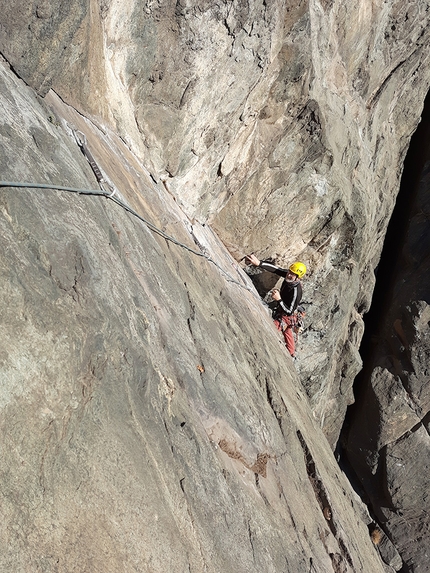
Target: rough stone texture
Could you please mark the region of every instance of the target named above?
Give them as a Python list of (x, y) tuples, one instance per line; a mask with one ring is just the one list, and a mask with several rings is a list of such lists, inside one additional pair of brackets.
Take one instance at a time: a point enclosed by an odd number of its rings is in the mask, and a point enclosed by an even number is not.
[[(287, 113), (296, 99), (290, 92), (284, 102), (282, 134), (261, 165), (233, 195), (215, 221), (215, 227), (228, 244), (239, 244), (244, 250), (254, 251), (261, 257), (270, 256), (285, 264), (293, 258), (304, 260), (312, 271), (304, 284), (310, 327), (303, 337), (299, 366), (301, 375), (315, 410), (331, 443), (335, 443), (346, 406), (352, 401), (351, 382), (361, 365), (357, 350), (363, 329), (361, 315), (368, 310), (374, 282), (373, 271), (377, 263), (387, 222), (398, 187), (399, 174), (408, 140), (416, 124), (412, 111), (420, 110), (428, 88), (428, 42), (421, 34), (426, 17), (425, 4), (359, 3), (334, 2), (324, 6), (310, 2), (307, 29), (296, 38), (289, 35), (286, 41), (310, 47), (308, 76), (302, 78), (305, 94), (295, 113)], [(415, 72), (418, 68), (425, 78), (420, 93)], [(238, 220), (251, 222), (238, 227)], [(419, 46), (422, 40), (426, 42), (423, 51)], [(405, 18), (405, 11), (410, 10), (410, 18)]]
[[(230, 279), (213, 263), (161, 238), (110, 200), (50, 190), (0, 188), (1, 284), (1, 480), (0, 570), (4, 571), (57, 573), (74, 571), (133, 572), (319, 572), (385, 571), (365, 526), (371, 520), (338, 467), (328, 445), (311, 412), (291, 360), (250, 283), (207, 226), (191, 225), (162, 184), (156, 186), (115, 133), (101, 132), (51, 94), (42, 102), (2, 64), (0, 68), (2, 102), (1, 170), (4, 180), (36, 180), (89, 189), (97, 188), (93, 174), (67, 128), (72, 124), (87, 135), (88, 144), (107, 178), (146, 217), (192, 249), (206, 248)], [(260, 324), (260, 336), (255, 336), (255, 323)]]
[(183, 0), (72, 2), (66, 11), (59, 2), (57, 11), (17, 3), (13, 8), (4, 0), (0, 4), (4, 15), (0, 48), (23, 79), (44, 95), (51, 86), (68, 102), (103, 126), (114, 128), (157, 180), (163, 179), (190, 218), (210, 222), (237, 260), (250, 250), (284, 264), (294, 258), (304, 259), (310, 269), (306, 283), (309, 325), (299, 356), (301, 375), (316, 414), (333, 448), (337, 440), (346, 408), (353, 401), (352, 380), (362, 365), (357, 351), (363, 328), (361, 315), (368, 310), (374, 282), (373, 271), (377, 265), (388, 220), (394, 204), (405, 152), (420, 115), (423, 101), (430, 84), (428, 2), (328, 2), (306, 1), (222, 0), (218, 2)]
[(41, 0), (37, 2), (10, 2), (6, 0), (2, 0), (0, 4), (2, 19), (0, 26), (0, 51), (12, 64), (17, 73), (38, 91), (41, 95), (45, 95), (67, 65), (67, 55), (71, 50), (70, 43), (82, 24), (88, 17), (88, 0), (74, 0), (70, 3), (66, 0)]
[(427, 129), (421, 134), (416, 144), (425, 155), (422, 171), (417, 167), (418, 188), (410, 187), (404, 190), (415, 198), (411, 210), (409, 224), (404, 237), (404, 245), (394, 273), (391, 295), (387, 300), (385, 312), (380, 316), (380, 330), (373, 340), (373, 349), (360, 384), (361, 389), (351, 421), (347, 445), (348, 457), (361, 481), (375, 513), (399, 551), (405, 564), (405, 571), (425, 573), (429, 570), (430, 529), (429, 525), (430, 499), (429, 495), (430, 443), (429, 429), (430, 411), (429, 365), (430, 361), (430, 299), (429, 230), (430, 151), (428, 141), (430, 127), (427, 122)]
[[(18, 75), (65, 116), (50, 88), (100, 128), (91, 143), (109, 176), (133, 204), (145, 209), (164, 228), (184, 232), (209, 222), (237, 261), (249, 250), (283, 264), (299, 257), (310, 267), (304, 287), (308, 326), (301, 340), (296, 365), (316, 420), (334, 448), (349, 404), (353, 401), (352, 382), (361, 365), (358, 349), (363, 331), (362, 315), (369, 309), (382, 243), (397, 194), (404, 155), (419, 119), (430, 81), (428, 2), (343, 1), (191, 0), (102, 0), (30, 3), (1, 0), (0, 51)], [(62, 158), (52, 131), (33, 121), (24, 129), (15, 129), (15, 104), (0, 111), (5, 117), (1, 135), (7, 143), (1, 160), (5, 177), (13, 164), (16, 178), (50, 180), (60, 183), (82, 180), (73, 163), (89, 174), (89, 169), (75, 149), (71, 160)], [(404, 402), (398, 411), (386, 397), (389, 392), (400, 403), (404, 400), (398, 371), (391, 372), (382, 360), (371, 381), (387, 411), (381, 415), (388, 422), (377, 439), (387, 444), (412, 421), (417, 409)], [(54, 264), (53, 278), (67, 293), (88, 277), (81, 242), (59, 248), (57, 256), (76, 263), (68, 270)], [(410, 313), (405, 311), (399, 335), (426, 337), (426, 310), (417, 297)], [(418, 374), (408, 375), (407, 392), (414, 391), (423, 402), (427, 401)], [(32, 246), (49, 276), (49, 259), (37, 242)], [(425, 349), (410, 355), (416, 373), (424, 363)], [(115, 133), (125, 143), (118, 158), (110, 153)], [(390, 474), (395, 491), (404, 489), (400, 475)], [(414, 544), (402, 553), (412, 569)], [(273, 332), (265, 314), (257, 316), (268, 332)], [(14, 100), (14, 90), (5, 90), (4, 100)], [(331, 558), (332, 568), (342, 570), (337, 557)], [(76, 340), (72, 345), (82, 357), (85, 353)], [(365, 463), (372, 469), (378, 462), (372, 456)], [(235, 263), (220, 253), (230, 270)], [(404, 527), (390, 515), (395, 530)], [(34, 93), (27, 91), (27, 101), (34, 102)], [(97, 372), (100, 366), (95, 363), (86, 369)], [(143, 193), (139, 180), (149, 180)], [(50, 162), (41, 162), (40, 154), (48, 155)], [(250, 468), (257, 461), (244, 458)], [(421, 410), (416, 416), (425, 427)], [(67, 119), (78, 124), (78, 115)], [(118, 330), (126, 324), (122, 315)], [(171, 214), (181, 206), (181, 215)], [(32, 103), (19, 102), (24, 109)], [(18, 156), (15, 149), (27, 150)]]
[(398, 571), (402, 568), (403, 563), (401, 558), (398, 552), (395, 547), (386, 535), (384, 535), (378, 545), (378, 549), (382, 558), (387, 565)]

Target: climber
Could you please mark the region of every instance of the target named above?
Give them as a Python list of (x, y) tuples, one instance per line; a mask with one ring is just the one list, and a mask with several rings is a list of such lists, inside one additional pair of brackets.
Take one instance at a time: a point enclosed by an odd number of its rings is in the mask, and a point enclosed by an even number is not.
[(296, 310), (302, 298), (302, 288), (300, 280), (306, 272), (306, 266), (300, 262), (294, 262), (288, 269), (284, 269), (271, 263), (259, 260), (255, 255), (252, 254), (245, 257), (246, 262), (283, 277), (284, 279), (279, 290), (274, 288), (271, 293), (273, 300), (277, 302), (274, 309), (273, 316), (276, 328), (283, 334), (286, 346), (292, 357), (295, 358), (295, 344), (293, 330), (297, 321), (297, 317)]

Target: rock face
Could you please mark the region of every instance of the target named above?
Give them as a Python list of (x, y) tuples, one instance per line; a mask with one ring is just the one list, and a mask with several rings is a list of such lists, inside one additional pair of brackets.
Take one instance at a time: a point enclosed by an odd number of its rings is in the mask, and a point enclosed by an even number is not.
[[(43, 191), (2, 190), (5, 285), (4, 358), (4, 431), (10, 441), (4, 468), (9, 520), (2, 538), (11, 543), (7, 559), (21, 567), (167, 571), (174, 554), (182, 556), (176, 570), (242, 570), (306, 571), (381, 570), (381, 566), (354, 512), (344, 507), (337, 494), (346, 490), (318, 426), (334, 449), (352, 396), (352, 383), (362, 363), (358, 351), (363, 331), (363, 315), (369, 308), (382, 244), (397, 193), (403, 161), (430, 83), (428, 3), (381, 2), (224, 0), (218, 2), (183, 0), (37, 2), (1, 2), (0, 51), (6, 60), (2, 69), (1, 156), (3, 179), (46, 182), (83, 188), (97, 185), (72, 136), (74, 127), (84, 134), (107, 179), (136, 210), (201, 254), (210, 253), (218, 267), (143, 229), (108, 200)], [(309, 266), (305, 287), (307, 327), (300, 344), (297, 371), (308, 398), (297, 397), (298, 380), (265, 311), (236, 262), (248, 251), (283, 264), (299, 258)], [(425, 326), (426, 311), (418, 297), (409, 318), (411, 334)], [(86, 529), (85, 567), (78, 566), (78, 538)], [(381, 367), (379, 387), (403, 390)], [(329, 523), (321, 511), (339, 503)], [(384, 390), (387, 419), (396, 414)], [(24, 420), (36, 420), (27, 437)], [(211, 230), (215, 230), (234, 258), (230, 257)], [(148, 508), (149, 520), (141, 521), (141, 507)], [(398, 559), (390, 557), (384, 561), (398, 569)], [(410, 412), (401, 427), (409, 431)], [(17, 81), (7, 64), (27, 85)], [(48, 547), (54, 534), (56, 551)]]
[(211, 224), (238, 260), (249, 250), (284, 265), (293, 259), (303, 259), (310, 268), (306, 286), (310, 327), (305, 335), (300, 364), (301, 375), (316, 414), (333, 448), (337, 440), (346, 408), (353, 401), (352, 382), (361, 365), (358, 348), (363, 329), (362, 314), (368, 310), (384, 234), (394, 204), (406, 149), (417, 124), (429, 83), (429, 33), (427, 4), (420, 1), (360, 3), (345, 6), (345, 2), (270, 2), (262, 0), (182, 1), (73, 2), (66, 10), (61, 2), (39, 3), (35, 9), (22, 1), (12, 6), (4, 0), (1, 51), (23, 79), (43, 96), (51, 87), (71, 105), (103, 126), (116, 130), (157, 181), (164, 180), (189, 217)]
[(357, 403), (351, 418), (347, 444), (348, 458), (361, 480), (366, 493), (379, 520), (400, 551), (408, 570), (419, 572), (428, 571), (430, 538), (429, 513), (430, 509), (429, 488), (429, 456), (430, 448), (429, 425), (430, 398), (429, 375), (430, 349), (430, 317), (429, 216), (430, 162), (429, 134), (430, 130), (428, 107), (425, 120), (417, 132), (410, 152), (416, 157), (422, 157), (421, 165), (416, 161), (405, 168), (404, 193), (413, 197), (413, 202), (409, 201), (409, 223), (402, 239), (402, 250), (393, 273), (390, 295), (382, 306), (382, 312), (378, 316), (379, 328), (372, 341), (372, 348), (359, 386)]
[(154, 185), (118, 137), (97, 130), (52, 95), (48, 99), (52, 109), (43, 108), (31, 91), (1, 65), (1, 92), (4, 103), (1, 170), (5, 180), (48, 179), (79, 189), (97, 189), (91, 169), (66, 129), (71, 123), (82, 132), (105, 174), (142, 213), (193, 251), (200, 245), (211, 252), (218, 266), (153, 233), (111, 200), (50, 190), (1, 188), (2, 315), (1, 458), (2, 509), (0, 570), (17, 572), (122, 571), (232, 571), (385, 571), (367, 532), (369, 518), (336, 464), (327, 442), (316, 424), (291, 361), (251, 285), (208, 228), (190, 224), (162, 185)]

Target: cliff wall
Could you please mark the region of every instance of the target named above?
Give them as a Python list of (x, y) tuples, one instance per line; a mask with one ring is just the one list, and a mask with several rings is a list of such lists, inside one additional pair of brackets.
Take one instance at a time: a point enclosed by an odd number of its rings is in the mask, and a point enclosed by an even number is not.
[[(68, 126), (83, 134), (101, 169), (126, 201), (185, 246), (164, 239), (109, 198), (45, 189), (3, 187), (1, 193), (2, 310), (1, 473), (2, 483), (1, 570), (18, 572), (123, 571), (203, 571), (212, 572), (365, 570), (384, 571), (383, 564), (368, 535), (369, 516), (338, 467), (329, 446), (315, 420), (292, 363), (251, 284), (209, 228), (191, 224), (162, 185), (156, 186), (115, 133), (103, 133), (51, 94), (49, 108), (2, 63), (1, 86), (4, 109), (1, 170), (6, 180), (33, 179), (83, 190), (98, 189), (97, 183)], [(213, 262), (192, 253), (198, 246), (210, 252)]]
[[(45, 191), (2, 189), (4, 293), (4, 434), (10, 442), (4, 468), (8, 516), (2, 537), (10, 542), (9, 564), (20, 555), (22, 571), (37, 553), (37, 567), (55, 571), (63, 543), (69, 545), (62, 571), (78, 567), (78, 538), (93, 520), (98, 525), (86, 538), (85, 563), (106, 570), (170, 570), (174, 554), (181, 554), (181, 570), (236, 571), (243, 550), (245, 570), (300, 571), (381, 570), (382, 566), (366, 535), (369, 515), (344, 508), (341, 496), (354, 497), (330, 453), (338, 439), (361, 361), (358, 351), (364, 327), (362, 317), (369, 309), (385, 233), (394, 206), (408, 143), (419, 121), (430, 79), (428, 3), (311, 1), (167, 1), (52, 0), (33, 3), (1, 1), (2, 101), (2, 181), (34, 181), (88, 188), (98, 186), (73, 134), (83, 133), (106, 178), (132, 207), (162, 229), (215, 261), (217, 265), (151, 233), (105, 199)], [(293, 366), (238, 261), (250, 251), (286, 266), (293, 259), (303, 260), (310, 270), (304, 283), (308, 322)], [(322, 510), (327, 509), (347, 521), (327, 520)], [(139, 513), (142, 507), (148, 507), (149, 520), (143, 521)], [(399, 555), (384, 560), (399, 569)], [(54, 528), (56, 550), (48, 553)], [(215, 518), (218, 534), (209, 532)]]
[(336, 443), (347, 406), (352, 400), (352, 380), (361, 366), (357, 350), (363, 329), (361, 316), (368, 310), (374, 283), (373, 271), (378, 262), (388, 221), (397, 195), (404, 157), (412, 134), (417, 125), (429, 84), (428, 4), (421, 2), (360, 2), (345, 6), (345, 2), (239, 1), (179, 1), (113, 2), (79, 1), (66, 4), (58, 0), (37, 4), (3, 2), (2, 52), (19, 75), (42, 96), (52, 87), (68, 104), (119, 134), (157, 181), (163, 180), (189, 217), (210, 223), (237, 259), (254, 250), (261, 258), (274, 257), (281, 265), (302, 257), (310, 268), (306, 288), (311, 328), (305, 336), (300, 370), (315, 411), (332, 446)]
[(423, 118), (412, 139), (405, 164), (398, 201), (388, 230), (381, 262), (378, 271), (384, 282), (377, 286), (368, 322), (371, 335), (366, 335), (363, 345), (364, 369), (356, 383), (356, 402), (348, 414), (342, 438), (349, 459), (379, 520), (398, 547), (408, 567), (415, 571), (426, 571), (428, 567), (428, 544), (430, 536), (428, 514), (430, 509), (428, 496), (429, 440), (429, 321), (430, 285), (429, 252), (429, 205), (430, 111), (427, 98)]

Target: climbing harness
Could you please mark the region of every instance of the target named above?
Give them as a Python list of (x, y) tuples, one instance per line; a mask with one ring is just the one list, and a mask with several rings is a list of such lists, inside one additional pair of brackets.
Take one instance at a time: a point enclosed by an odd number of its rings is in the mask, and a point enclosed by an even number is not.
[(303, 333), (304, 327), (304, 318), (306, 313), (304, 307), (301, 305), (299, 305), (295, 312), (296, 320), (295, 326), (293, 327), (293, 331), (295, 335), (296, 346), (298, 346), (299, 334)]
[(284, 333), (289, 327), (293, 331), (295, 338), (296, 346), (298, 342), (299, 335), (304, 329), (304, 318), (306, 313), (304, 307), (301, 305), (299, 305), (292, 315), (288, 315), (283, 313), (276, 309), (273, 313), (273, 319), (279, 322), (280, 330)]
[(303, 305), (299, 305), (295, 311), (296, 315), (296, 327), (295, 327), (298, 334), (304, 330), (304, 319), (306, 314), (305, 309)]

